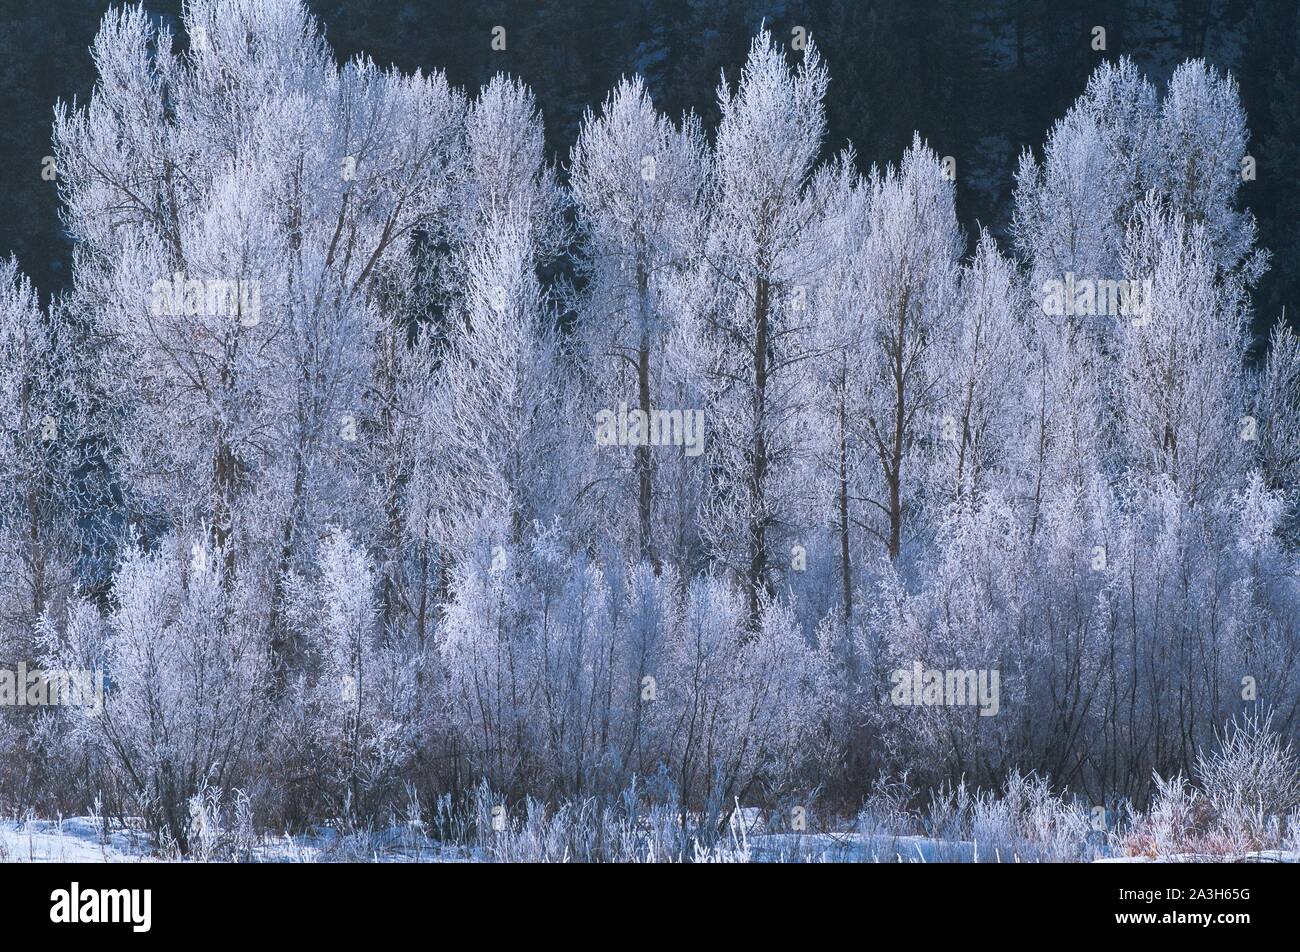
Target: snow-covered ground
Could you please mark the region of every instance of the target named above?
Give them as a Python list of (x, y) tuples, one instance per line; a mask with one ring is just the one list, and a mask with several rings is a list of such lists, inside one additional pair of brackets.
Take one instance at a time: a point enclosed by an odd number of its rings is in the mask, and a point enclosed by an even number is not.
[[(90, 817), (76, 817), (55, 821), (35, 819), (0, 821), (0, 862), (36, 862), (108, 863), (157, 861), (147, 836), (142, 831), (116, 828), (105, 836), (100, 821)], [(458, 846), (438, 843), (414, 834), (409, 829), (395, 828), (366, 838), (340, 836), (335, 830), (324, 830), (308, 836), (263, 837), (246, 852), (243, 858), (253, 862), (326, 862), (343, 860), (381, 862), (479, 861), (489, 858), (484, 854)]]
[(1136, 856), (1124, 856), (1099, 859), (1094, 862), (1102, 863), (1200, 863), (1209, 862), (1220, 863), (1224, 862), (1243, 863), (1300, 863), (1300, 852), (1277, 850), (1261, 850), (1226, 856), (1209, 854), (1183, 853), (1160, 857)]
[(0, 821), (0, 862), (65, 862), (88, 863), (135, 862), (146, 859), (148, 854), (148, 839), (142, 834), (127, 830), (112, 831), (106, 838), (100, 825), (92, 818), (78, 817), (56, 821), (36, 820)]

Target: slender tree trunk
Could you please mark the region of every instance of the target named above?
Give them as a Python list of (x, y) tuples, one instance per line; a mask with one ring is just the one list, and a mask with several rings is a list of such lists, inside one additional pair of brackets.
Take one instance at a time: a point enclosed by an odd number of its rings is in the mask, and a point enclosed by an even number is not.
[(848, 467), (846, 413), (844, 388), (847, 384), (847, 367), (842, 365), (841, 372), (838, 415), (839, 419), (839, 441), (838, 454), (839, 476), (839, 497), (838, 501), (839, 515), (840, 556), (842, 577), (842, 599), (845, 631), (847, 632), (852, 615), (852, 573), (850, 549), (850, 532), (848, 492)]
[(759, 620), (760, 599), (767, 583), (765, 492), (768, 466), (766, 436), (765, 403), (768, 372), (767, 357), (769, 326), (770, 287), (766, 279), (760, 278), (756, 285), (755, 308), (755, 338), (752, 450), (749, 494), (750, 516), (748, 531), (750, 554), (747, 588), (750, 626), (756, 630)]
[(891, 560), (896, 560), (901, 550), (902, 502), (901, 497), (901, 480), (906, 420), (905, 351), (906, 344), (907, 298), (906, 294), (898, 307), (898, 328), (894, 361), (894, 427), (889, 470), (887, 474), (890, 524), (888, 546), (888, 555)]
[[(650, 447), (646, 444), (639, 444), (635, 450), (635, 456), (638, 482), (639, 543), (641, 558), (649, 560), (657, 566), (652, 547), (651, 530), (652, 481)], [(650, 370), (649, 357), (650, 349), (648, 331), (643, 327), (638, 348), (637, 375), (639, 406), (648, 425), (651, 411), (650, 400)]]
[(284, 579), (292, 562), (295, 543), (296, 530), (305, 490), (305, 451), (300, 441), (295, 454), (295, 479), (289, 509), (281, 533), (280, 549), (272, 583), (272, 593), (268, 625), (270, 664), (269, 695), (274, 699), (278, 699), (284, 690), (290, 652), (290, 647), (283, 621)]
[[(963, 491), (962, 485), (965, 472), (965, 465), (967, 449), (971, 442), (970, 427), (970, 422), (973, 406), (973, 395), (975, 384), (975, 379), (973, 374), (968, 380), (962, 414), (958, 461), (957, 460), (956, 483), (954, 490), (954, 498), (961, 498)], [(971, 484), (974, 489), (974, 477)]]
[(227, 585), (233, 575), (234, 563), (234, 547), (229, 543), (233, 529), (233, 510), (236, 487), (236, 461), (234, 452), (224, 437), (219, 437), (214, 453), (214, 496), (212, 538), (215, 546), (224, 553)]

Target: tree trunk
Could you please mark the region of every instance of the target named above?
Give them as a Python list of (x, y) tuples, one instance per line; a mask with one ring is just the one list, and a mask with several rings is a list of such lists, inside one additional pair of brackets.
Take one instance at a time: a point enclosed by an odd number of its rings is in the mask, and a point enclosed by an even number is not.
[(224, 584), (228, 584), (233, 577), (234, 561), (234, 549), (230, 542), (233, 526), (234, 497), (236, 489), (237, 463), (234, 452), (224, 437), (219, 437), (217, 446), (214, 452), (214, 496), (212, 538), (216, 548), (223, 553), (226, 575)]
[(904, 363), (905, 357), (907, 311), (908, 303), (906, 293), (898, 308), (898, 328), (894, 361), (894, 428), (889, 469), (887, 473), (890, 524), (888, 546), (888, 555), (891, 560), (896, 560), (901, 551), (901, 528), (902, 520), (901, 477), (904, 446), (904, 429), (906, 425), (906, 396)]
[(839, 446), (838, 450), (839, 476), (839, 527), (842, 580), (842, 599), (845, 629), (847, 633), (852, 614), (852, 582), (849, 528), (846, 416), (844, 389), (847, 384), (847, 366), (842, 366), (841, 373), (839, 407)]
[(750, 554), (747, 584), (748, 605), (751, 628), (756, 630), (759, 620), (760, 599), (767, 583), (765, 488), (768, 465), (766, 440), (765, 401), (768, 371), (767, 362), (770, 285), (764, 277), (757, 280), (755, 302), (755, 330), (752, 454), (749, 492), (750, 516), (748, 530)]
[[(652, 482), (650, 448), (646, 443), (636, 446), (635, 453), (638, 487), (639, 543), (641, 559), (647, 559), (657, 565), (652, 548), (651, 529)], [(648, 331), (643, 327), (639, 343), (637, 364), (638, 402), (647, 424), (650, 419), (650, 370), (649, 357), (650, 349)]]

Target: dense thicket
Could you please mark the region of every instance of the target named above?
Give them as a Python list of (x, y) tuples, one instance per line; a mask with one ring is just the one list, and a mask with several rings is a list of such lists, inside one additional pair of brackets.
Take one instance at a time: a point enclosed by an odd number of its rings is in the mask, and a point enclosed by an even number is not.
[[(1297, 575), (1300, 343), (1279, 323), (1261, 364), (1250, 363), (1251, 294), (1269, 264), (1240, 196), (1248, 133), (1236, 80), (1197, 59), (1180, 64), (1161, 92), (1128, 60), (1103, 64), (1017, 172), (1005, 244), (984, 229), (967, 241), (957, 214), (951, 163), (917, 134), (888, 164), (826, 151), (828, 69), (817, 47), (763, 31), (719, 84), (712, 116), (665, 114), (640, 78), (623, 79), (586, 112), (558, 176), (532, 90), (503, 74), (466, 93), (439, 72), (406, 74), (357, 57), (340, 67), (298, 0), (197, 0), (186, 7), (187, 49), (137, 7), (108, 13), (92, 48), (99, 79), (90, 101), (59, 106), (52, 147), (74, 262), (71, 290), (45, 309), (11, 263), (0, 275), (3, 662), (108, 672), (104, 709), (0, 710), (0, 796), (7, 807), (82, 808), (99, 797), (186, 848), (191, 797), (238, 788), (268, 825), (378, 818), (409, 794), (463, 793), (484, 779), (508, 797), (616, 796), (630, 784), (692, 807), (856, 799), (881, 772), (986, 784), (1032, 769), (1100, 804), (1148, 795), (1153, 774), (1183, 772), (1229, 717), (1266, 710), (1284, 735), (1300, 727), (1300, 593)], [(922, 667), (999, 672), (998, 709), (893, 704), (892, 672)]]

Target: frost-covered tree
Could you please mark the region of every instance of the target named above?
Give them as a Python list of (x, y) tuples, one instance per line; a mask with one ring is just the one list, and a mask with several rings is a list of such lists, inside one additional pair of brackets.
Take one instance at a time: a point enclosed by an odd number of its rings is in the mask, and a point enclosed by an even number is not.
[(715, 480), (701, 521), (704, 537), (718, 560), (738, 576), (746, 591), (752, 624), (758, 625), (761, 602), (772, 593), (783, 542), (805, 489), (796, 467), (804, 452), (797, 414), (806, 402), (807, 361), (815, 354), (806, 291), (813, 282), (815, 224), (822, 213), (807, 188), (825, 131), (823, 101), (828, 75), (812, 43), (794, 70), (766, 31), (755, 38), (736, 89), (722, 83), (717, 91), (721, 116), (714, 152), (709, 240), (703, 254), (709, 273), (709, 297), (698, 305), (702, 372), (707, 378), (707, 455)]
[[(682, 275), (698, 252), (707, 169), (704, 142), (698, 122), (688, 117), (679, 129), (656, 111), (639, 78), (621, 82), (608, 97), (599, 115), (589, 113), (572, 153), (569, 184), (584, 245), (582, 262), (588, 281), (584, 333), (598, 383), (594, 412), (626, 404), (651, 419), (652, 410), (682, 409), (673, 400), (672, 383), (681, 377), (681, 367), (671, 363), (671, 344), (681, 320), (679, 300), (684, 291)], [(653, 532), (654, 499), (683, 491), (680, 481), (672, 491), (654, 486), (655, 454), (671, 452), (653, 448), (647, 441), (632, 448), (636, 506), (636, 545), (642, 557), (656, 560)], [(601, 453), (597, 464), (623, 471), (611, 450)], [(610, 508), (622, 508), (626, 500), (615, 493), (608, 494)]]
[[(511, 209), (526, 226), (527, 238), (533, 243), (540, 264), (549, 262), (568, 242), (563, 216), (565, 197), (560, 189), (553, 169), (546, 161), (543, 123), (532, 92), (520, 81), (498, 73), (482, 89), (471, 104), (465, 122), (465, 148), (456, 169), (454, 241), (460, 246), (472, 246), (503, 209)], [(451, 271), (454, 279), (465, 272), (453, 261)], [(447, 291), (454, 296), (459, 291), (453, 282)]]
[(427, 436), (433, 459), (423, 476), (438, 493), (437, 531), (450, 553), (459, 561), (471, 562), (526, 541), (536, 522), (546, 523), (569, 501), (555, 495), (555, 485), (545, 475), (556, 468), (567, 396), (563, 359), (535, 268), (535, 245), (529, 240), (528, 225), (514, 208), (502, 209), (473, 246), (465, 250), (464, 325), (457, 325), (440, 360), (435, 393), (429, 408)]
[(660, 698), (650, 704), (650, 728), (664, 746), (665, 763), (686, 805), (705, 807), (707, 816), (728, 815), (737, 799), (744, 803), (761, 783), (773, 793), (789, 792), (800, 778), (799, 768), (816, 761), (823, 706), (833, 699), (825, 637), (806, 640), (787, 605), (765, 605), (755, 629), (749, 617), (748, 596), (724, 581), (705, 577), (694, 580), (680, 609), (666, 629), (656, 687)]
[(1165, 210), (1154, 197), (1141, 204), (1129, 233), (1124, 256), (1125, 270), (1150, 282), (1149, 298), (1141, 317), (1122, 324), (1115, 397), (1127, 462), (1142, 472), (1171, 476), (1191, 500), (1205, 499), (1218, 490), (1241, 483), (1244, 467), (1247, 429), (1244, 369), (1248, 315), (1245, 291), (1235, 279), (1218, 280), (1212, 245), (1203, 226), (1189, 223), (1180, 213)]
[(1158, 107), (1155, 90), (1128, 58), (1098, 65), (1081, 97), (1047, 133), (1041, 163), (1028, 151), (1022, 154), (1018, 171), (1013, 220), (1018, 245), (1031, 264), (1031, 288), (1040, 288), (1044, 280), (1063, 277), (1067, 272), (1094, 280), (1117, 277), (1125, 227), (1132, 210), (1156, 181)]
[(1193, 225), (1202, 227), (1211, 250), (1212, 263), (1224, 273), (1242, 267), (1245, 279), (1251, 284), (1263, 270), (1265, 259), (1254, 247), (1257, 230), (1253, 214), (1236, 208), (1249, 135), (1236, 81), (1231, 74), (1223, 75), (1201, 60), (1190, 60), (1176, 67), (1161, 104), (1156, 137), (1157, 170), (1153, 186)]
[[(857, 511), (862, 495), (863, 466), (869, 466), (868, 448), (859, 424), (870, 400), (869, 384), (859, 371), (871, 345), (871, 325), (865, 305), (863, 253), (869, 230), (869, 192), (853, 167), (853, 155), (846, 153), (819, 174), (811, 187), (829, 193), (819, 203), (827, 210), (818, 225), (818, 242), (823, 258), (820, 276), (808, 301), (816, 316), (817, 359), (809, 368), (812, 379), (809, 426), (821, 438), (812, 442), (810, 463), (816, 487), (811, 502), (810, 523), (829, 527), (834, 536), (838, 567), (838, 603), (846, 626), (854, 611), (855, 567), (861, 521)], [(802, 541), (805, 563), (811, 539)]]
[(173, 53), (171, 37), (137, 9), (110, 12), (95, 45), (102, 81), (85, 109), (61, 108), (54, 139), (70, 229), (79, 240), (74, 299), (99, 341), (98, 392), (110, 458), (131, 514), (156, 531), (207, 532), (229, 567), (262, 575), (278, 672), (298, 648), (285, 642), (282, 576), (308, 555), (303, 541), (323, 518), (359, 523), (355, 472), (369, 475), (354, 451), (380, 410), (370, 400), (392, 388), (370, 386), (377, 337), (397, 335), (382, 315), (379, 282), (448, 198), (447, 169), (458, 140), (460, 106), (440, 75), (403, 77), (360, 59), (339, 69), (302, 5), (292, 0), (204, 0), (186, 6), (189, 52)]
[(570, 395), (551, 297), (537, 273), (561, 242), (561, 197), (544, 157), (541, 122), (527, 88), (499, 76), (490, 82), (471, 106), (467, 122), (467, 156), (456, 198), (458, 221), (447, 271), (451, 304), (422, 437), (429, 450), (417, 476), (424, 498), (433, 499), (432, 528), (454, 560), (468, 565), (523, 542), (536, 522), (549, 523), (570, 500), (546, 474), (565, 471), (559, 451)]
[[(1261, 474), (1269, 488), (1288, 494), (1293, 521), (1300, 491), (1300, 338), (1280, 320), (1270, 333), (1268, 353), (1262, 366), (1253, 381), (1253, 408), (1250, 418), (1243, 419), (1244, 435), (1257, 437), (1253, 445)], [(1294, 545), (1296, 527), (1294, 522), (1287, 528)]]
[(150, 553), (135, 545), (126, 550), (114, 576), (114, 607), (104, 619), (89, 601), (73, 604), (64, 630), (46, 630), (44, 659), (48, 667), (104, 672), (107, 682), (102, 707), (86, 706), (69, 709), (75, 720), (74, 733), (110, 768), (125, 807), (146, 818), (156, 836), (186, 853), (191, 835), (190, 801), (207, 787), (222, 790), (246, 781), (264, 711), (263, 695), (270, 672), (265, 637), (264, 604), (254, 587), (224, 580), (225, 562), (207, 539), (197, 538), (188, 548), (172, 537)]
[(378, 580), (370, 556), (343, 531), (331, 532), (319, 548), (319, 573), (290, 579), (289, 620), (310, 640), (312, 656), (305, 683), (309, 746), (300, 755), (318, 788), (316, 793), (334, 814), (353, 820), (374, 820), (399, 786), (399, 778), (409, 769), (420, 735), (418, 676), (430, 659), (415, 646), (384, 635), (378, 597)]
[[(60, 619), (81, 582), (80, 573), (100, 569), (86, 558), (90, 553), (82, 521), (96, 501), (89, 488), (95, 481), (86, 422), (86, 403), (80, 364), (85, 355), (81, 339), (57, 302), (48, 313), (39, 306), (35, 291), (11, 259), (0, 264), (0, 461), (0, 669), (15, 671), (20, 663), (38, 668), (38, 627), (47, 621)], [(0, 785), (29, 800), (37, 796), (34, 785), (43, 783), (47, 760), (29, 746), (38, 730), (37, 712), (6, 705), (0, 711)]]
[(980, 496), (1014, 463), (1013, 446), (1023, 417), (1026, 395), (1024, 371), (1032, 360), (1027, 331), (1029, 303), (1016, 267), (999, 252), (992, 236), (982, 232), (972, 260), (960, 271), (954, 330), (935, 347), (936, 369), (941, 376), (940, 435), (931, 465), (932, 491), (937, 499), (956, 499), (969, 494)]
[(89, 452), (85, 397), (78, 362), (86, 357), (75, 328), (66, 321), (66, 312), (56, 305), (49, 314), (39, 307), (35, 291), (12, 260), (0, 263), (0, 411), (5, 423), (0, 435), (0, 551), (4, 566), (0, 614), (4, 628), (0, 639), (6, 658), (21, 647), (37, 618), (70, 594), (76, 582), (74, 563), (81, 549), (77, 520), (82, 517)]
[[(1150, 350), (1135, 351), (1128, 343), (1152, 334), (1147, 313), (1154, 263), (1132, 252), (1132, 229), (1149, 229), (1153, 203), (1158, 203), (1204, 235), (1204, 290), (1235, 301), (1259, 275), (1265, 259), (1254, 250), (1254, 218), (1235, 208), (1247, 133), (1234, 81), (1197, 61), (1178, 67), (1162, 100), (1127, 58), (1118, 63), (1099, 65), (1083, 95), (1049, 133), (1041, 165), (1026, 152), (1017, 177), (1014, 230), (1020, 253), (1028, 261), (1030, 289), (1048, 315), (1038, 322), (1040, 423), (1030, 427), (1024, 457), (1034, 500), (1040, 499), (1044, 473), (1048, 484), (1081, 486), (1088, 478), (1071, 458), (1107, 467), (1121, 466), (1128, 435), (1115, 429), (1136, 422), (1121, 406), (1140, 398), (1130, 379)], [(1111, 363), (1127, 367), (1117, 372), (1127, 383), (1112, 386)], [(1217, 404), (1225, 415), (1240, 405)], [(1226, 324), (1237, 325), (1239, 304)], [(1218, 391), (1205, 405), (1224, 398)], [(1130, 291), (1111, 282), (1131, 283)]]
[(961, 239), (955, 213), (953, 185), (937, 155), (916, 138), (898, 166), (872, 171), (869, 230), (863, 254), (865, 307), (870, 323), (870, 345), (858, 372), (865, 377), (871, 400), (859, 425), (873, 459), (873, 478), (866, 492), (865, 526), (892, 560), (900, 556), (905, 536), (905, 525), (918, 514), (923, 482), (922, 456), (943, 434), (938, 412), (942, 407), (944, 379), (938, 372), (936, 354), (954, 330)]

